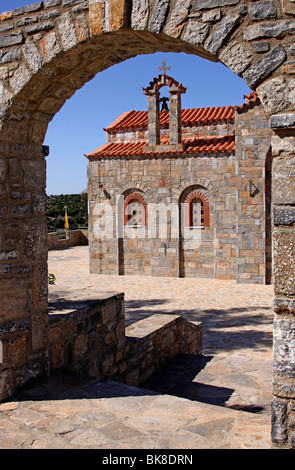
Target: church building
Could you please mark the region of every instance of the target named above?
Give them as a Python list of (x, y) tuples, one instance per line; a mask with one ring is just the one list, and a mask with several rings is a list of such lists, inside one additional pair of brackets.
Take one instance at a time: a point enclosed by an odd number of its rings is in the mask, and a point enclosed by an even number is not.
[[(271, 283), (271, 167), (270, 126), (257, 94), (253, 92), (244, 97), (245, 103), (236, 106), (181, 109), (181, 96), (187, 91), (184, 86), (165, 73), (153, 79), (143, 91), (147, 97), (148, 111), (127, 111), (106, 128), (106, 143), (88, 155), (88, 187), (90, 271), (94, 273), (109, 274), (234, 279), (238, 282), (257, 283)], [(160, 92), (163, 87), (168, 87), (168, 97), (161, 96)]]

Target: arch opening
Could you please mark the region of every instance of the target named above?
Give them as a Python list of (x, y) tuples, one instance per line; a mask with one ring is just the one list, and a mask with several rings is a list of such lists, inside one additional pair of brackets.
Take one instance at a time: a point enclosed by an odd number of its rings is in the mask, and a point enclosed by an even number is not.
[[(289, 15), (295, 14), (290, 5), (285, 5), (276, 12), (259, 18), (254, 5), (224, 8), (223, 15), (206, 20), (201, 6), (195, 17), (190, 5), (184, 6), (185, 14), (181, 21), (174, 8), (160, 12), (160, 26), (155, 20), (159, 18), (154, 9), (146, 9), (140, 20), (129, 4), (114, 10), (113, 5), (99, 17), (99, 2), (94, 1), (83, 10), (69, 8), (68, 2), (58, 3), (57, 19), (36, 33), (16, 21), (22, 20), (28, 11), (35, 17), (44, 13), (53, 11), (50, 2), (37, 2), (28, 10), (0, 16), (6, 26), (11, 21), (15, 44), (9, 44), (11, 31), (2, 30), (0, 36), (4, 48), (15, 54), (14, 67), (1, 68), (1, 186), (1, 217), (3, 221), (1, 261), (6, 297), (15, 293), (13, 312), (9, 301), (3, 304), (1, 323), (30, 319), (32, 328), (24, 334), (26, 349), (20, 364), (25, 365), (29, 357), (35, 356), (41, 376), (45, 371), (45, 353), (48, 336), (46, 330), (47, 294), (46, 264), (47, 256), (45, 209), (45, 155), (49, 150), (42, 146), (49, 122), (68, 99), (98, 72), (137, 54), (145, 54), (159, 50), (196, 54), (214, 61), (220, 60), (245, 79), (252, 89), (257, 89), (268, 114), (273, 114), (269, 128), (273, 154), (280, 157), (274, 164), (274, 205), (281, 206), (276, 208), (274, 249), (276, 278), (275, 291), (279, 300), (278, 312), (293, 311), (290, 299), (294, 293), (294, 273), (292, 261), (286, 259), (286, 249), (293, 239), (293, 205), (292, 175), (280, 167), (280, 173), (276, 172), (283, 158), (292, 167), (294, 132), (294, 87), (288, 73), (293, 64), (287, 63), (291, 56)], [(260, 213), (263, 188), (260, 184), (261, 174), (244, 178), (251, 180), (259, 192), (251, 200), (247, 191), (239, 196), (237, 203), (245, 220), (250, 221), (251, 215)], [(247, 269), (247, 243), (256, 246), (258, 233), (261, 227), (256, 216), (250, 234), (239, 224), (239, 246), (243, 246), (245, 263), (239, 271), (240, 279), (249, 280)], [(287, 365), (281, 363), (278, 354), (274, 372), (280, 372), (282, 366), (290, 379), (291, 356), (284, 359)], [(250, 145), (259, 145), (245, 137), (237, 152), (245, 156)], [(260, 20), (266, 21), (270, 18), (275, 18), (271, 29), (256, 26)], [(287, 445), (289, 429), (283, 435), (274, 437), (276, 443)], [(260, 38), (258, 30), (266, 44), (264, 51), (258, 51), (254, 41)], [(16, 384), (16, 366), (9, 368), (12, 384)], [(280, 92), (281, 100), (270, 98), (274, 88)], [(282, 272), (281, 266), (286, 262), (288, 267), (287, 278)], [(240, 160), (237, 172), (247, 171)], [(243, 113), (237, 112), (241, 130)], [(280, 331), (285, 327), (277, 320), (276, 327)], [(283, 174), (285, 190), (279, 186)], [(223, 224), (233, 225), (229, 217)], [(289, 329), (294, 331), (294, 324), (290, 320)], [(276, 343), (280, 351), (281, 338)], [(227, 178), (227, 189), (232, 182)], [(244, 257), (240, 249), (239, 258)], [(286, 148), (286, 140), (291, 147)], [(8, 48), (16, 45), (14, 50)]]

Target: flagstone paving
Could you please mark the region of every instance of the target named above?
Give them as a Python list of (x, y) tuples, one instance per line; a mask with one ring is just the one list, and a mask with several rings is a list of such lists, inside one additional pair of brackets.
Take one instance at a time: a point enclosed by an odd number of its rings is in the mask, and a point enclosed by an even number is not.
[(272, 386), (272, 314), (273, 286), (238, 284), (234, 281), (203, 279), (188, 279), (111, 276), (89, 274), (88, 261), (88, 247), (75, 247), (70, 249), (49, 252), (49, 269), (56, 277), (55, 285), (50, 287), (50, 297), (84, 298), (107, 291), (124, 292), (126, 305), (126, 326), (153, 313), (180, 314), (191, 320), (201, 321), (203, 326), (203, 356), (179, 356), (141, 389), (115, 382), (103, 381), (68, 373), (57, 373), (41, 386), (35, 387), (9, 402), (0, 405), (0, 448), (90, 448), (113, 449), (169, 449), (270, 448), (270, 409)]

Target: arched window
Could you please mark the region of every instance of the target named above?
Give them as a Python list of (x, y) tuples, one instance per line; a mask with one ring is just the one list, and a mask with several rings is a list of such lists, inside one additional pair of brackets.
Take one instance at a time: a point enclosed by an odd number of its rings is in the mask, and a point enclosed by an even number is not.
[(184, 226), (189, 227), (209, 227), (210, 225), (209, 202), (207, 198), (204, 194), (199, 191), (191, 191), (186, 198), (184, 202)]
[(202, 200), (195, 198), (197, 199), (193, 199), (190, 203), (190, 226), (201, 226), (204, 222), (204, 206), (203, 201), (200, 201)]
[(146, 224), (146, 203), (144, 198), (142, 194), (138, 192), (134, 192), (127, 195), (124, 200), (124, 225), (136, 227), (145, 226)]

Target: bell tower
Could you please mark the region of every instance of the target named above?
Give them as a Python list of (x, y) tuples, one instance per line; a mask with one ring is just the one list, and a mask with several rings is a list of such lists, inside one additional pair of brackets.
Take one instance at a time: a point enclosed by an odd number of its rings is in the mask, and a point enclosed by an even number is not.
[[(153, 152), (162, 151), (181, 150), (183, 149), (181, 132), (182, 128), (181, 117), (181, 94), (186, 93), (186, 88), (171, 77), (169, 77), (164, 73), (161, 74), (151, 82), (147, 88), (143, 88), (143, 92), (148, 98), (148, 143), (145, 147), (145, 150)], [(160, 101), (163, 102), (163, 113), (168, 111), (167, 103), (168, 99), (164, 98), (160, 99), (160, 89), (164, 86), (169, 86), (169, 143), (161, 144), (161, 140), (160, 131), (161, 127), (160, 116)], [(166, 62), (163, 60), (163, 71), (166, 72)]]
[(183, 91), (177, 86), (173, 83), (169, 88), (169, 102), (170, 106), (169, 113), (169, 131), (170, 143), (171, 145), (180, 144), (182, 141), (182, 134), (181, 111), (181, 93), (185, 92)]

